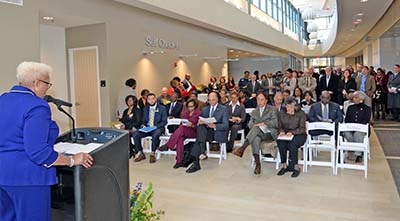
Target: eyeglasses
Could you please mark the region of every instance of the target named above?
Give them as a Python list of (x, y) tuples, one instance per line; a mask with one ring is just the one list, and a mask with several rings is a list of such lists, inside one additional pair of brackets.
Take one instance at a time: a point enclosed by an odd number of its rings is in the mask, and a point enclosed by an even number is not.
[(49, 89), (52, 85), (52, 83), (42, 80), (38, 79), (38, 81), (39, 81), (46, 84)]

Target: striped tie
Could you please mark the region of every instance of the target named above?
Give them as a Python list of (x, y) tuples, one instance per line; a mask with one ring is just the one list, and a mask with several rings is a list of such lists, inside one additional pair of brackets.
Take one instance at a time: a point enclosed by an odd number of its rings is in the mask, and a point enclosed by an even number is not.
[(150, 127), (154, 127), (154, 116), (155, 118), (154, 114), (155, 116), (154, 109), (152, 108), (150, 108), (150, 114), (149, 125)]

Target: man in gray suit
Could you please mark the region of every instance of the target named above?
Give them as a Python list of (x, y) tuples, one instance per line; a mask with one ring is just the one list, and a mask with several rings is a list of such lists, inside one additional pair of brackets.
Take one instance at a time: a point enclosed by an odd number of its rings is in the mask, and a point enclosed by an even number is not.
[(313, 99), (317, 100), (316, 90), (317, 86), (317, 82), (316, 79), (311, 76), (311, 70), (309, 69), (305, 69), (304, 73), (304, 77), (299, 78), (298, 80), (298, 84), (299, 88), (303, 91), (303, 96), (306, 91), (310, 91), (312, 93)]
[(277, 126), (278, 128), (277, 112), (276, 108), (267, 104), (267, 96), (263, 93), (259, 93), (257, 96), (257, 108), (252, 111), (250, 121), (248, 125), (250, 129), (245, 142), (240, 148), (234, 150), (233, 154), (237, 156), (242, 157), (245, 150), (250, 143), (252, 146), (252, 150), (253, 156), (255, 160), (256, 166), (254, 172), (256, 174), (261, 174), (261, 166), (259, 153), (261, 146), (261, 141), (271, 141), (276, 140), (277, 136)]
[(272, 73), (267, 73), (267, 78), (262, 81), (261, 84), (261, 88), (264, 89), (264, 90), (267, 95), (269, 100), (272, 101), (274, 96), (276, 92), (276, 81), (273, 77)]
[(201, 169), (200, 164), (199, 158), (201, 154), (205, 152), (206, 146), (206, 142), (216, 141), (220, 143), (227, 143), (227, 135), (229, 128), (229, 124), (227, 111), (225, 106), (218, 103), (219, 99), (219, 94), (213, 91), (208, 94), (208, 98), (209, 106), (204, 107), (201, 113), (201, 117), (205, 118), (214, 117), (216, 120), (216, 122), (207, 124), (201, 120), (199, 120), (197, 130), (197, 134), (196, 141), (191, 151), (191, 161), (186, 163), (188, 165), (192, 164), (190, 168), (185, 171), (188, 173), (192, 173), (197, 171)]
[(232, 92), (230, 95), (230, 102), (227, 106), (227, 111), (229, 119), (229, 123), (230, 133), (229, 141), (227, 147), (227, 152), (232, 152), (234, 145), (234, 143), (237, 137), (238, 133), (238, 131), (242, 129), (242, 125), (246, 120), (246, 113), (244, 105), (241, 105), (239, 101), (238, 100), (238, 96), (237, 92)]

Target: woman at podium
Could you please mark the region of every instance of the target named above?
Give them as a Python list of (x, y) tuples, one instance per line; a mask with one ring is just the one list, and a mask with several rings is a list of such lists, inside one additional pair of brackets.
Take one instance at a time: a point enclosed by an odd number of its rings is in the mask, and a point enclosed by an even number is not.
[(82, 165), (87, 168), (92, 166), (93, 159), (89, 154), (81, 153), (68, 157), (54, 151), (53, 146), (58, 136), (59, 130), (55, 122), (51, 120), (51, 113), (50, 108), (46, 101), (42, 99), (51, 86), (50, 79), (52, 68), (45, 64), (33, 62), (22, 62), (17, 68), (17, 77), (19, 85), (13, 86), (11, 90), (0, 96), (0, 130), (2, 134), (0, 140), (0, 221), (22, 221), (35, 220), (46, 221), (51, 220), (51, 205), (50, 186), (57, 183), (55, 165), (67, 165), (71, 167), (77, 165)]

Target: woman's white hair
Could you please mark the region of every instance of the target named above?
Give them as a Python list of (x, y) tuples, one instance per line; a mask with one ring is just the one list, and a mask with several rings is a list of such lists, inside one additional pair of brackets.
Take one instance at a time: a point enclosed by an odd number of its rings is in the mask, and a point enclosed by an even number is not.
[(20, 63), (17, 68), (17, 72), (16, 76), (19, 83), (21, 84), (28, 85), (32, 85), (35, 80), (46, 78), (50, 78), (52, 71), (53, 71), (51, 67), (45, 64), (36, 62), (29, 62), (25, 61), (21, 63)]
[(357, 91), (353, 93), (353, 97), (358, 97), (360, 100), (365, 101), (365, 100), (367, 96), (364, 92), (360, 91)]

